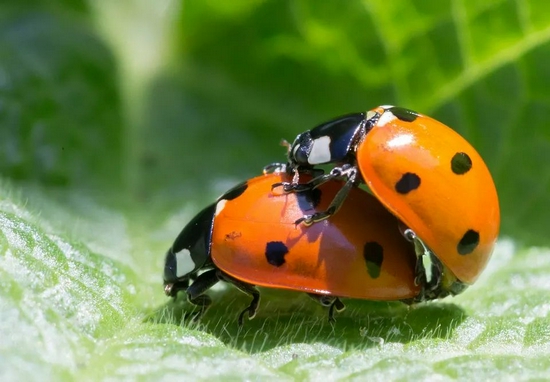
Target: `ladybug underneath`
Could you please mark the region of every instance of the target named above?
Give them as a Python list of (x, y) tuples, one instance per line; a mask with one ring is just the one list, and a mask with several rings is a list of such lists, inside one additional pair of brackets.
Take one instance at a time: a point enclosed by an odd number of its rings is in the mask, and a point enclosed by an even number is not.
[[(308, 225), (321, 221), (335, 214), (353, 188), (363, 182), (383, 205), (404, 224), (402, 231), (419, 249), (424, 248), (426, 253), (433, 253), (462, 283), (471, 284), (476, 280), (488, 262), (499, 232), (500, 216), (497, 192), (489, 170), (477, 151), (463, 138), (449, 127), (431, 118), (403, 108), (391, 106), (381, 106), (367, 112), (352, 114), (341, 117), (298, 135), (288, 151), (288, 164), (294, 175), (292, 182), (276, 182), (273, 187), (282, 186), (286, 192), (300, 192), (313, 189), (330, 180), (341, 178), (346, 181), (326, 210), (303, 215), (296, 222)], [(299, 183), (301, 172), (313, 170), (315, 166), (330, 163), (337, 164), (329, 173), (314, 178), (306, 183)]]
[[(179, 291), (186, 291), (189, 302), (200, 307), (197, 318), (211, 305), (211, 298), (204, 293), (219, 281), (228, 282), (253, 298), (250, 305), (239, 314), (239, 325), (247, 313), (249, 319), (254, 317), (259, 306), (260, 294), (255, 286), (294, 290), (305, 292), (325, 306), (329, 306), (329, 320), (333, 319), (333, 311), (345, 309), (339, 297), (375, 300), (399, 300), (409, 303), (456, 293), (463, 287), (435, 258), (430, 272), (436, 276), (417, 278), (415, 247), (397, 230), (398, 221), (372, 196), (358, 187), (351, 190), (339, 213), (330, 219), (311, 226), (296, 225), (295, 221), (304, 214), (318, 212), (326, 208), (344, 183), (337, 180), (328, 181), (317, 188), (298, 193), (274, 193), (271, 186), (275, 182), (291, 182), (293, 177), (282, 168), (243, 183), (225, 193), (216, 202), (203, 210), (187, 224), (166, 254), (164, 277), (165, 293), (175, 298)], [(422, 290), (433, 290), (431, 285), (417, 285), (419, 280), (426, 284), (436, 279), (439, 285), (444, 284), (446, 289), (427, 296)]]

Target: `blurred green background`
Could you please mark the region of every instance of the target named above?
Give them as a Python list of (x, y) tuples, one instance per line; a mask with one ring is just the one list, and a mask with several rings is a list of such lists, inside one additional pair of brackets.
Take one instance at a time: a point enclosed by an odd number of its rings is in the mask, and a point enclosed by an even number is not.
[[(362, 0), (13, 0), (0, 2), (0, 222), (2, 229), (0, 264), (0, 336), (0, 375), (4, 380), (39, 377), (70, 380), (144, 376), (150, 378), (193, 375), (242, 378), (339, 376), (384, 378), (393, 370), (395, 378), (425, 377), (436, 371), (447, 378), (492, 378), (530, 370), (532, 378), (547, 378), (550, 336), (547, 304), (550, 255), (542, 249), (519, 249), (549, 245), (550, 139), (550, 3), (536, 0), (420, 0), (408, 1)], [(278, 143), (338, 115), (365, 110), (382, 104), (396, 104), (435, 117), (458, 131), (478, 149), (494, 176), (501, 203), (502, 235), (514, 241), (503, 241), (482, 279), (469, 291), (447, 303), (426, 305), (414, 310), (391, 304), (352, 302), (336, 328), (324, 323), (324, 313), (299, 297), (269, 292), (258, 318), (241, 331), (230, 324), (246, 300), (231, 291), (218, 301), (200, 331), (178, 325), (184, 303), (167, 304), (160, 288), (163, 252), (193, 214), (235, 183), (258, 174), (265, 164), (284, 160), (285, 148)]]
[(292, 140), (298, 133), (337, 115), (368, 109), (380, 104), (397, 104), (436, 117), (461, 133), (481, 152), (494, 176), (502, 203), (502, 233), (532, 244), (547, 244), (546, 219), (550, 178), (547, 155), (550, 151), (549, 59), (547, 3), (532, 1), (300, 1), (122, 1), (28, 0), (0, 5), (2, 36), (0, 43), (0, 169), (4, 177), (61, 187), (90, 189), (139, 203), (155, 200), (165, 209), (185, 198), (197, 198), (223, 180), (237, 181), (257, 174), (266, 163), (284, 160), (285, 149), (279, 146), (280, 139)]

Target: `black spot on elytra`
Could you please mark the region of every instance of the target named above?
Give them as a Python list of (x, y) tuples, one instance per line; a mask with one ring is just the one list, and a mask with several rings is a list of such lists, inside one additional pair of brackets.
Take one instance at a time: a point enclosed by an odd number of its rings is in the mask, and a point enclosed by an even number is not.
[(472, 168), (472, 163), (471, 159), (467, 154), (462, 152), (457, 152), (451, 160), (451, 168), (454, 174), (461, 175), (466, 173)]
[(402, 194), (406, 194), (416, 189), (420, 186), (421, 180), (419, 176), (413, 173), (406, 172), (401, 178), (395, 185), (395, 189), (398, 193)]
[(217, 200), (232, 200), (238, 197), (244, 193), (248, 187), (248, 186), (247, 182), (242, 182), (225, 193)]
[(378, 278), (380, 274), (381, 270), (381, 266), (383, 261), (383, 247), (379, 243), (375, 242), (369, 242), (365, 244), (363, 253), (367, 268), (368, 274), (374, 279)]
[(389, 109), (388, 110), (400, 120), (407, 122), (412, 122), (414, 121), (418, 118), (419, 114), (411, 110), (405, 108), (399, 107), (393, 107)]
[(473, 252), (478, 245), (480, 237), (478, 232), (471, 229), (469, 229), (463, 236), (459, 242), (457, 246), (457, 252), (461, 255), (467, 255)]
[(298, 205), (301, 211), (305, 213), (306, 212), (316, 209), (320, 202), (322, 193), (320, 189), (316, 187), (316, 189), (300, 192), (295, 194), (297, 199)]
[(283, 242), (277, 241), (269, 242), (266, 245), (265, 255), (268, 263), (274, 266), (278, 267), (282, 266), (285, 262), (285, 256), (289, 251), (287, 247)]

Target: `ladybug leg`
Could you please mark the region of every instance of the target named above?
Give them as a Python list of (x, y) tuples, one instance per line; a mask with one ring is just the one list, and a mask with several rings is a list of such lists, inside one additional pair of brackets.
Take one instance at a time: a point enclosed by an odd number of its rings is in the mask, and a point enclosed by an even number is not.
[(339, 313), (345, 310), (345, 306), (339, 298), (334, 296), (308, 293), (308, 296), (323, 306), (329, 308), (328, 317), (328, 321), (331, 323), (335, 323), (334, 310)]
[(194, 305), (200, 308), (199, 312), (193, 316), (193, 320), (198, 320), (204, 314), (211, 304), (212, 300), (209, 296), (204, 294), (208, 290), (220, 280), (217, 269), (213, 269), (203, 273), (198, 276), (191, 286), (188, 287), (186, 291), (189, 302)]
[(414, 302), (418, 302), (442, 298), (454, 293), (454, 290), (459, 288), (461, 283), (447, 270), (441, 262), (435, 255), (413, 231), (405, 226), (401, 226), (400, 229), (404, 237), (414, 244), (417, 260), (415, 268), (415, 284), (420, 285), (421, 289), (419, 295), (414, 298)]
[(312, 225), (312, 224), (326, 219), (335, 214), (342, 205), (352, 188), (356, 185), (357, 177), (357, 168), (353, 166), (348, 168), (335, 168), (326, 176), (330, 176), (334, 173), (330, 179), (338, 177), (347, 177), (346, 183), (344, 185), (338, 192), (328, 207), (327, 210), (309, 215), (305, 215), (301, 218), (295, 221), (295, 225), (302, 223), (307, 226)]
[(329, 313), (328, 320), (331, 323), (335, 323), (336, 321), (334, 317), (334, 310), (339, 313), (343, 311), (346, 308), (344, 304), (339, 298), (335, 298), (329, 309)]
[[(319, 169), (313, 169), (309, 170), (304, 170), (296, 171), (292, 182), (284, 182), (274, 183), (272, 186), (272, 190), (278, 187), (282, 187), (285, 193), (298, 192), (305, 192), (310, 191), (331, 180), (339, 176), (339, 175), (331, 173), (327, 174), (323, 174), (323, 170)], [(304, 183), (299, 183), (299, 173), (310, 172), (317, 175), (313, 179), (308, 182)], [(321, 175), (316, 173), (321, 172)]]
[(165, 293), (168, 297), (172, 297), (174, 301), (177, 299), (177, 295), (179, 291), (184, 290), (186, 290), (189, 286), (189, 279), (185, 279), (174, 283), (169, 283), (164, 285), (164, 289)]
[(269, 174), (281, 172), (287, 172), (287, 165), (283, 163), (281, 163), (275, 162), (277, 163), (272, 163), (267, 165), (263, 167), (263, 174)]
[(415, 281), (420, 283), (421, 287), (421, 292), (416, 299), (418, 301), (424, 301), (437, 299), (452, 295), (456, 295), (461, 293), (466, 289), (468, 285), (458, 280), (452, 272), (442, 264), (440, 260), (435, 256), (433, 252), (430, 251), (417, 261), (417, 273), (419, 268), (418, 263), (422, 263), (421, 272)]
[(407, 240), (413, 243), (417, 259), (415, 267), (415, 280), (414, 278), (415, 285), (421, 285), (421, 290), (417, 299), (420, 301), (424, 301), (431, 290), (437, 288), (437, 284), (440, 283), (440, 273), (438, 272), (434, 262), (432, 262), (433, 254), (416, 234), (416, 233), (401, 223), (399, 227), (402, 234)]
[[(289, 166), (287, 166), (287, 173), (295, 172), (293, 178), (291, 182), (280, 182), (272, 184), (271, 190), (282, 186), (284, 193), (299, 192), (307, 192), (312, 190), (316, 188), (322, 184), (327, 182), (339, 176), (339, 175), (324, 174), (324, 170), (317, 168), (308, 168), (292, 169), (291, 171)], [(308, 174), (313, 176), (313, 179), (308, 182), (304, 183), (299, 183), (299, 178), (300, 174)], [(264, 174), (266, 173), (264, 167)], [(265, 167), (273, 166), (269, 165)]]
[(243, 326), (244, 316), (247, 312), (249, 321), (254, 318), (257, 312), (259, 306), (260, 300), (260, 293), (256, 287), (233, 278), (221, 272), (219, 272), (220, 279), (233, 285), (237, 288), (242, 292), (252, 297), (252, 300), (247, 308), (245, 309), (239, 314), (238, 321), (239, 326)]

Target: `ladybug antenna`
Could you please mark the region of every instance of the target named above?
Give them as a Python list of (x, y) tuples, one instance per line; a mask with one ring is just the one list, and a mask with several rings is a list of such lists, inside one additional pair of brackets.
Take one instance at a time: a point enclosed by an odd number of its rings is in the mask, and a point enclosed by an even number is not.
[(279, 144), (287, 149), (287, 155), (289, 154), (292, 146), (292, 144), (285, 139), (281, 139), (280, 143)]

